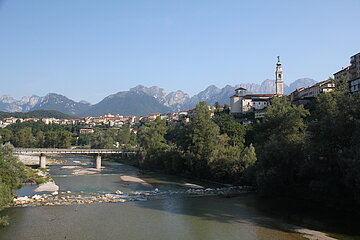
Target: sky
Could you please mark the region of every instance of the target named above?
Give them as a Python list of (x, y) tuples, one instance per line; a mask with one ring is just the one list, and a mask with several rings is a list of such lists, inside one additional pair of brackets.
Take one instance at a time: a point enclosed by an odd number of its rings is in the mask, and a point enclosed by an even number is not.
[(95, 103), (112, 93), (124, 91), (139, 84), (147, 86), (159, 86), (169, 91), (182, 90), (193, 96), (211, 84), (221, 87), (243, 83), (260, 83), (266, 79), (273, 79), (278, 54), (282, 61), (285, 81), (287, 85), (297, 79), (307, 77), (319, 81), (325, 80), (342, 67), (349, 65), (350, 57), (360, 51), (360, 29), (359, 22), (360, 0), (303, 0), (299, 1), (263, 0), (126, 0), (61, 0), (56, 1), (42, 0), (0, 0), (0, 95), (8, 94), (18, 99), (24, 96), (36, 95), (43, 96), (50, 92), (62, 94), (76, 101), (84, 100)]

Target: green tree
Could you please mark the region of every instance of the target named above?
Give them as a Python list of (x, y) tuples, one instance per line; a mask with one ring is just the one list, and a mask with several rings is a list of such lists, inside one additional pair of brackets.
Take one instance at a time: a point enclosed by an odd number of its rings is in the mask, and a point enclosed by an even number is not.
[(359, 152), (360, 146), (359, 136), (360, 130), (360, 94), (356, 93), (351, 95), (348, 94), (347, 83), (343, 78), (336, 82), (336, 90), (333, 92), (319, 95), (316, 101), (315, 107), (309, 120), (309, 135), (307, 147), (308, 154), (306, 163), (303, 168), (303, 173), (307, 180), (308, 188), (313, 196), (318, 199), (334, 199), (345, 204), (351, 199), (360, 203), (360, 156)]
[(165, 136), (167, 129), (165, 120), (161, 120), (158, 116), (155, 121), (149, 122), (145, 125), (140, 128), (138, 134), (138, 139), (141, 147), (147, 151), (158, 150), (163, 150), (167, 148), (168, 146), (166, 143)]
[(115, 131), (112, 129), (96, 129), (94, 134), (92, 134), (90, 138), (90, 142), (91, 148), (107, 149), (111, 149), (115, 147)]
[(234, 117), (231, 115), (223, 113), (216, 115), (213, 119), (216, 124), (220, 127), (220, 134), (227, 134), (228, 137), (229, 135), (229, 143), (230, 145), (239, 147), (242, 150), (244, 146), (245, 140), (245, 135), (246, 131), (244, 126), (241, 124), (235, 121)]
[[(25, 178), (25, 173), (24, 166), (13, 154), (14, 149), (12, 145), (8, 143), (4, 145), (0, 145), (0, 210), (12, 201), (13, 194), (13, 190), (21, 187), (22, 183)], [(7, 225), (7, 216), (0, 216), (0, 225)]]
[(219, 128), (210, 118), (210, 112), (208, 109), (206, 102), (201, 102), (196, 106), (195, 111), (196, 113), (188, 125), (188, 130), (187, 132), (190, 144), (188, 147), (188, 155), (187, 153), (188, 165), (191, 171), (198, 177), (209, 177), (209, 168), (208, 163), (214, 159), (215, 155), (215, 150), (217, 143), (219, 132)]
[(43, 148), (45, 145), (45, 137), (44, 132), (40, 131), (39, 130), (36, 134), (35, 141), (35, 146), (39, 148)]
[(143, 158), (139, 160), (139, 165), (152, 168), (157, 167), (161, 169), (165, 168), (166, 155), (165, 150), (166, 152), (169, 148), (166, 142), (165, 136), (167, 129), (165, 120), (161, 120), (158, 116), (155, 121), (149, 122), (144, 125), (139, 129), (138, 136), (138, 141), (140, 145)]
[(72, 140), (71, 136), (71, 132), (64, 130), (57, 132), (57, 142), (56, 147), (61, 148), (69, 148), (71, 145), (71, 140)]
[(255, 146), (258, 158), (256, 175), (257, 179), (257, 185), (261, 193), (268, 194), (289, 194), (294, 191), (299, 183), (300, 169), (304, 160), (304, 147), (306, 135), (306, 125), (303, 119), (310, 114), (303, 106), (292, 106), (286, 97), (276, 97), (272, 100), (272, 104), (267, 109), (264, 120), (254, 126), (255, 138)]
[(130, 128), (129, 124), (124, 124), (126, 125), (123, 125), (119, 131), (118, 130), (117, 138), (116, 138), (119, 143), (123, 145), (125, 145), (129, 144), (131, 139)]
[(47, 131), (45, 134), (45, 147), (52, 148), (56, 148), (57, 144), (57, 138), (58, 136), (56, 132), (54, 131)]
[(15, 141), (16, 146), (19, 147), (32, 147), (34, 143), (34, 137), (32, 133), (32, 129), (29, 127), (25, 127), (20, 130), (14, 135)]
[(3, 144), (8, 142), (11, 141), (12, 137), (12, 132), (10, 130), (6, 129), (0, 129), (0, 144)]

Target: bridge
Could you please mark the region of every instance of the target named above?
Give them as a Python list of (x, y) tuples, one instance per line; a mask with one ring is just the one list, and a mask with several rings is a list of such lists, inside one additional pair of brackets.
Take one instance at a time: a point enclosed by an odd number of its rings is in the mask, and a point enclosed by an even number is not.
[(101, 169), (101, 154), (121, 154), (136, 153), (132, 151), (125, 151), (113, 149), (66, 149), (44, 148), (15, 148), (14, 153), (17, 154), (31, 153), (32, 154), (39, 154), (39, 164), (41, 168), (45, 168), (46, 166), (46, 154), (96, 154), (96, 161), (95, 159), (97, 169)]

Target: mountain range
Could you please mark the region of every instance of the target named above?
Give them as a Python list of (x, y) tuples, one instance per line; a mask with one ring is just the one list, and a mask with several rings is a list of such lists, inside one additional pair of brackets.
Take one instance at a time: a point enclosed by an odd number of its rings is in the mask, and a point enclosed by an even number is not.
[[(275, 81), (267, 79), (260, 84), (248, 83), (243, 83), (233, 86), (227, 85), (222, 88), (211, 85), (204, 90), (195, 95), (190, 97), (190, 95), (180, 90), (168, 93), (162, 88), (156, 86), (148, 87), (140, 85), (130, 89), (129, 91), (124, 91), (113, 94), (106, 97), (100, 102), (93, 105), (85, 101), (76, 102), (62, 95), (54, 93), (50, 93), (43, 97), (33, 95), (29, 97), (25, 96), (19, 100), (7, 95), (0, 96), (0, 111), (13, 112), (25, 112), (37, 110), (55, 110), (67, 114), (75, 116), (100, 116), (108, 113), (117, 114), (142, 116), (158, 112), (163, 113), (189, 109), (194, 107), (201, 101), (206, 101), (211, 105), (218, 101), (221, 104), (229, 104), (229, 97), (233, 95), (236, 88), (241, 87), (246, 88), (248, 93), (275, 93)], [(309, 78), (303, 78), (295, 81), (288, 86), (285, 84), (285, 95), (301, 87), (309, 87), (317, 82)]]

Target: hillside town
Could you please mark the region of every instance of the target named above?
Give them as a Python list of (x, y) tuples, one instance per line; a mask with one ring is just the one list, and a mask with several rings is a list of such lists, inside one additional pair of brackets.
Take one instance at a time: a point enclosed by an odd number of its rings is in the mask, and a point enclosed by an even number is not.
[[(94, 133), (93, 127), (99, 126), (120, 127), (126, 124), (133, 126), (140, 126), (150, 121), (154, 121), (158, 116), (169, 124), (179, 122), (188, 123), (195, 113), (195, 109), (189, 109), (177, 112), (165, 113), (155, 113), (145, 116), (130, 116), (114, 115), (110, 113), (102, 116), (92, 116), (70, 119), (44, 118), (19, 118), (11, 117), (0, 120), (0, 128), (3, 128), (18, 121), (22, 122), (27, 121), (41, 121), (46, 124), (53, 123), (63, 125), (72, 125), (83, 126), (79, 134), (89, 134)], [(282, 66), (280, 60), (278, 56), (275, 73), (275, 94), (257, 94), (247, 93), (247, 89), (243, 88), (237, 88), (234, 95), (230, 97), (230, 105), (208, 105), (208, 109), (214, 114), (215, 111), (222, 111), (228, 109), (229, 113), (234, 116), (236, 120), (244, 125), (250, 124), (256, 119), (262, 119), (265, 115), (266, 109), (271, 103), (272, 98), (276, 96), (284, 96), (284, 78)], [(335, 84), (333, 79), (328, 79), (307, 87), (297, 89), (287, 96), (292, 103), (296, 105), (302, 104), (305, 105), (312, 99), (316, 98), (321, 93), (327, 93), (335, 90)], [(360, 52), (350, 57), (350, 65), (343, 68), (333, 74), (335, 81), (343, 78), (347, 81), (349, 94), (360, 91)], [(137, 130), (133, 130), (135, 134)]]

